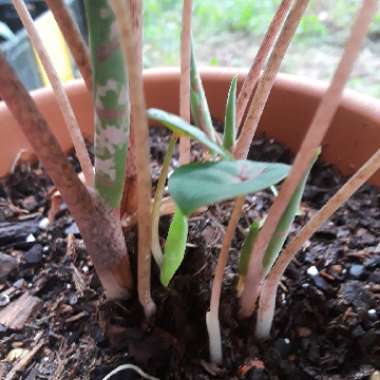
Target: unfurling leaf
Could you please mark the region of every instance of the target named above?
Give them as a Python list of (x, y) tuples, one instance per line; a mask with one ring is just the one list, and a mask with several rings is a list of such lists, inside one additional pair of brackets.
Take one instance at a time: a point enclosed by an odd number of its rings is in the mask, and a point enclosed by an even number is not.
[(237, 80), (237, 75), (232, 80), (228, 94), (226, 108), (224, 127), (223, 143), (223, 147), (229, 151), (231, 151), (235, 143), (236, 133), (236, 102)]
[(299, 210), (299, 208), (309, 174), (320, 153), (320, 148), (318, 148), (314, 157), (297, 187), (294, 193), (290, 199), (287, 207), (282, 216), (272, 237), (264, 256), (263, 260), (264, 274), (268, 274), (281, 251), (289, 232), (291, 226)]
[(184, 215), (179, 208), (177, 208), (170, 226), (164, 249), (164, 254), (160, 277), (161, 282), (164, 286), (168, 286), (169, 283), (181, 264), (183, 260), (185, 252), (188, 232), (188, 221), (187, 216)]
[(190, 80), (190, 84), (191, 86), (190, 91), (191, 113), (196, 125), (203, 130), (209, 137), (212, 141), (216, 142), (216, 133), (212, 123), (212, 121), (206, 97), (202, 83), (200, 75), (197, 68), (194, 51), (194, 47), (192, 42), (191, 51)]
[(241, 276), (245, 276), (247, 272), (250, 255), (252, 251), (255, 242), (259, 233), (261, 227), (261, 223), (256, 221), (251, 224), (251, 225), (247, 236), (243, 244), (241, 251), (239, 265), (239, 273)]
[(202, 131), (198, 128), (188, 123), (181, 118), (173, 114), (157, 109), (149, 109), (147, 112), (149, 119), (154, 120), (162, 124), (173, 132), (180, 136), (189, 137), (196, 140), (208, 148), (212, 153), (217, 154), (227, 159), (231, 158), (231, 154), (218, 145), (214, 142)]
[(286, 177), (289, 171), (289, 166), (284, 164), (257, 162), (245, 160), (231, 161), (224, 160), (218, 162), (196, 163), (189, 164), (176, 169), (169, 179), (169, 191), (178, 206), (185, 215), (189, 215), (199, 207), (204, 206), (261, 190), (279, 182)]

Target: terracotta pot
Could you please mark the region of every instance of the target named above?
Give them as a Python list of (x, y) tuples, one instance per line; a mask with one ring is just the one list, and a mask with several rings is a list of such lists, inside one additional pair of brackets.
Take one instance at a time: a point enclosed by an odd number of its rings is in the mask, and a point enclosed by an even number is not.
[[(380, 146), (380, 101), (347, 90), (323, 144), (322, 159), (336, 166), (345, 175), (350, 175), (364, 163)], [(308, 127), (325, 88), (322, 83), (287, 75), (280, 74), (276, 81), (261, 121), (259, 131), (263, 132), (289, 147), (295, 153)], [(145, 87), (148, 106), (160, 108), (177, 113), (178, 105), (179, 75), (176, 69), (152, 69), (145, 72)], [(4, 104), (0, 102), (0, 125), (3, 131), (0, 143), (0, 176), (4, 176), (9, 170), (19, 150), (30, 148), (18, 125)], [(233, 69), (204, 69), (202, 75), (212, 115), (223, 121), (226, 96), (232, 76), (239, 72), (241, 83), (246, 71)], [(62, 146), (66, 151), (72, 146), (61, 115), (50, 87), (31, 92), (39, 107)], [(78, 80), (67, 84), (67, 91), (82, 129), (86, 137), (90, 137), (93, 132), (93, 114), (91, 108), (91, 98), (82, 81)], [(372, 179), (372, 183), (380, 187), (380, 170)]]

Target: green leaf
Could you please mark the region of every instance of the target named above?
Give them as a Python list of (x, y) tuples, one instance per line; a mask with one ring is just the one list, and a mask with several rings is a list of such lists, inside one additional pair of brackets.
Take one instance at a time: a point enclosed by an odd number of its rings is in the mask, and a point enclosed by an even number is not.
[(199, 72), (197, 66), (194, 51), (193, 41), (191, 44), (191, 54), (190, 77), (190, 93), (191, 113), (196, 125), (200, 128), (204, 130), (211, 140), (215, 142), (216, 140), (216, 133), (212, 123), (211, 115), (209, 109), (206, 96), (204, 90)]
[(239, 268), (239, 274), (245, 276), (247, 272), (250, 255), (253, 249), (254, 244), (258, 236), (260, 230), (262, 226), (261, 222), (256, 221), (251, 224), (251, 225), (247, 236), (243, 244), (240, 255)]
[(212, 152), (221, 156), (224, 158), (228, 159), (232, 158), (231, 154), (215, 143), (202, 131), (198, 128), (188, 123), (181, 118), (173, 114), (157, 109), (149, 109), (147, 112), (149, 119), (154, 120), (159, 122), (179, 136), (184, 136), (189, 137), (196, 140), (208, 148)]
[(238, 77), (236, 75), (232, 80), (228, 94), (226, 108), (224, 127), (223, 146), (227, 150), (231, 151), (235, 143), (236, 133), (236, 101), (237, 81)]
[(179, 208), (177, 208), (170, 226), (164, 249), (163, 263), (161, 269), (160, 278), (161, 282), (164, 286), (168, 286), (169, 283), (181, 264), (184, 258), (187, 239), (188, 231), (188, 218), (183, 214)]
[(278, 256), (279, 255), (287, 237), (291, 226), (298, 212), (308, 177), (310, 172), (320, 153), (320, 148), (318, 148), (313, 159), (291, 198), (286, 209), (283, 214), (272, 237), (264, 256), (263, 261), (264, 272), (267, 276)]
[(280, 181), (286, 177), (289, 171), (289, 166), (284, 164), (257, 162), (245, 160), (231, 161), (224, 160), (217, 162), (193, 163), (182, 166), (174, 171), (168, 180), (169, 191), (178, 206), (185, 215), (189, 215), (199, 207), (211, 204), (261, 190), (270, 186)]

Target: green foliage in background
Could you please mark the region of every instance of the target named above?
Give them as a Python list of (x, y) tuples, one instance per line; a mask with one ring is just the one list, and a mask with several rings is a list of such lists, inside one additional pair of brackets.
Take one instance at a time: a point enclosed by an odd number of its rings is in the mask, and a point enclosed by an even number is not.
[[(226, 65), (245, 68), (251, 64), (256, 50), (280, 0), (193, 0), (193, 34), (196, 38), (196, 47), (199, 65)], [(311, 0), (306, 13), (300, 24), (295, 38), (292, 43), (290, 52), (281, 70), (285, 72), (310, 76), (325, 80), (330, 80), (335, 62), (333, 57), (338, 56), (346, 39), (349, 28), (360, 1), (356, 0)], [(145, 66), (178, 65), (180, 40), (171, 38), (180, 34), (181, 0), (145, 0)], [(374, 62), (366, 71), (355, 74), (349, 83), (349, 87), (371, 95), (380, 97), (380, 88), (377, 84), (380, 79), (380, 74), (374, 74), (376, 66)], [(380, 53), (380, 9), (370, 27), (370, 37), (367, 44), (372, 50), (373, 61)], [(304, 55), (307, 49), (316, 56), (315, 66), (310, 67), (309, 55)], [(243, 48), (245, 53), (241, 54)]]
[[(194, 11), (193, 16), (193, 31), (197, 38), (198, 43), (213, 39), (213, 36), (231, 34), (238, 31), (258, 40), (263, 36), (278, 5), (281, 0), (193, 0)], [(159, 57), (165, 59), (160, 63), (173, 64), (178, 62), (179, 41), (175, 41), (171, 36), (180, 34), (180, 27), (179, 23), (181, 12), (181, 2), (176, 0), (145, 0), (145, 36), (146, 48), (148, 55), (147, 66), (156, 65)], [(320, 43), (322, 38), (330, 39), (347, 28), (358, 6), (358, 0), (311, 0), (309, 8), (301, 23), (294, 44), (302, 43), (317, 39)], [(371, 30), (373, 34), (380, 31), (380, 10), (374, 20)]]

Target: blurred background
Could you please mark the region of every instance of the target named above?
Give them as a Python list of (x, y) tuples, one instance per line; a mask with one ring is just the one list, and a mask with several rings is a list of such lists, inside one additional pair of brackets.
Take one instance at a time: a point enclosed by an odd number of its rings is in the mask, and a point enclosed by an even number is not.
[[(193, 29), (197, 59), (201, 65), (240, 67), (250, 66), (262, 38), (278, 5), (281, 0), (194, 0)], [(361, 4), (361, 0), (311, 0), (309, 6), (287, 55), (282, 67), (283, 72), (305, 76), (309, 78), (324, 80), (330, 79), (335, 68), (347, 37), (355, 12)], [(179, 52), (182, 0), (144, 0), (145, 13), (144, 17), (145, 27), (144, 63), (146, 67), (161, 66), (176, 66), (179, 62)], [(19, 72), (24, 82), (30, 89), (39, 87), (47, 83), (25, 34), (22, 29), (10, 0), (0, 0), (0, 26), (1, 48)], [(378, 11), (372, 24), (370, 32), (349, 83), (349, 87), (363, 93), (380, 98), (380, 11)], [(46, 7), (43, 0), (27, 0), (32, 16), (37, 19), (40, 29), (63, 79), (67, 80), (78, 75), (51, 16), (45, 13)], [(86, 24), (81, 0), (67, 1), (82, 32), (86, 37)]]

